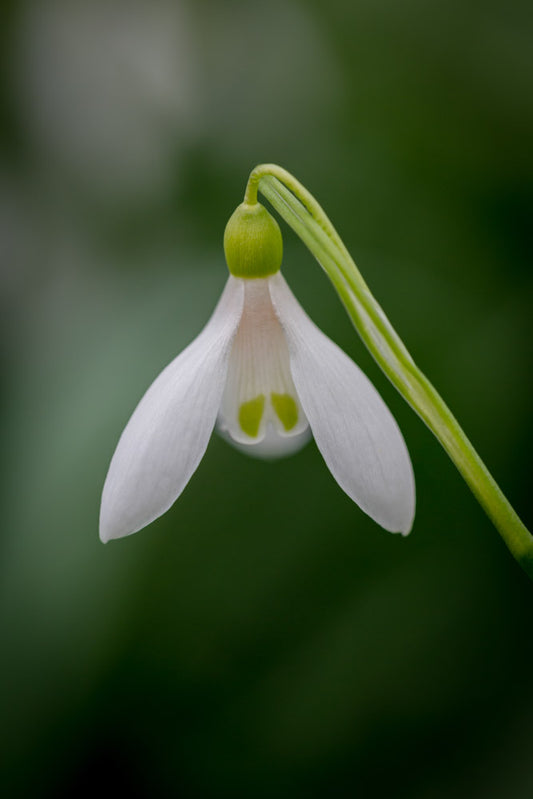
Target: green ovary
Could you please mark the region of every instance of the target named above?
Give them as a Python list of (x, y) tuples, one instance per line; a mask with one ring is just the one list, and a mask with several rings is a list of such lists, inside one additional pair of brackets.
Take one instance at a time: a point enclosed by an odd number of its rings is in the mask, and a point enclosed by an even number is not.
[(253, 399), (241, 404), (239, 411), (238, 421), (241, 428), (245, 434), (253, 438), (257, 437), (264, 409), (265, 398), (262, 393)]
[(272, 405), (285, 430), (287, 432), (294, 428), (298, 421), (298, 407), (293, 397), (288, 394), (281, 394), (271, 393), (271, 399)]

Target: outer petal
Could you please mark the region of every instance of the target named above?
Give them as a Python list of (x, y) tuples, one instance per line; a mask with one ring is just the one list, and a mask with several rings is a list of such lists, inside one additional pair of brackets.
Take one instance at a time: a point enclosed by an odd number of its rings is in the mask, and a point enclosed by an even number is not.
[(199, 336), (174, 360), (159, 375), (141, 400), (123, 432), (111, 462), (103, 492), (100, 517), (100, 537), (104, 542), (136, 532), (164, 513), (177, 499), (197, 467), (206, 449), (217, 417), (225, 382), (229, 352), (242, 313), (243, 299), (243, 282), (230, 277), (222, 296), (210, 320)]
[(270, 288), (273, 304), (285, 332), (289, 347), (292, 377), (317, 444), (331, 472), (341, 487), (362, 509), (387, 530), (407, 534), (412, 526), (415, 507), (414, 476), (407, 448), (397, 424), (373, 385), (348, 356), (320, 331), (301, 308), (280, 273), (270, 278)]

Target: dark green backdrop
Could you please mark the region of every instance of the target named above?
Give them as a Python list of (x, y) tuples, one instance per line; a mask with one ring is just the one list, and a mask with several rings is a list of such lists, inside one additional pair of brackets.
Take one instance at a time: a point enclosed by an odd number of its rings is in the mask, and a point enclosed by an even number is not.
[(97, 538), (99, 497), (109, 460), (126, 418), (153, 377), (203, 326), (226, 279), (221, 240), (225, 222), (241, 199), (249, 170), (260, 161), (277, 161), (306, 184), (328, 211), (369, 284), (414, 356), (447, 400), (526, 524), (531, 528), (532, 364), (533, 49), (531, 4), (520, 0), (410, 0), (218, 2), (36, 0), (2, 5), (0, 224), (3, 364), (0, 601), (1, 782), (8, 797), (130, 796), (135, 797), (405, 797), (409, 799), (529, 799), (533, 794), (533, 698), (531, 692), (533, 586), (513, 560), (439, 445), (385, 379), (364, 349), (324, 275), (286, 227), (284, 273), (308, 313), (370, 374), (400, 423), (413, 459), (419, 504), (413, 533), (406, 540), (386, 534), (359, 511), (335, 484), (312, 443), (295, 457), (273, 464), (247, 459), (214, 436), (203, 463), (175, 507), (146, 531), (104, 547)]

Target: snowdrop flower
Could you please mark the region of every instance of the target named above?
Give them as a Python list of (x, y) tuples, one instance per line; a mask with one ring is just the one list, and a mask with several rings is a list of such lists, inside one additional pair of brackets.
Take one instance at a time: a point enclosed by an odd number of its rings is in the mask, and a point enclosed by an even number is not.
[(199, 336), (159, 375), (139, 403), (121, 437), (110, 466), (103, 492), (99, 533), (104, 542), (136, 532), (168, 510), (182, 492), (202, 459), (216, 423), (225, 439), (251, 455), (277, 457), (296, 452), (312, 435), (337, 484), (368, 514), (386, 530), (407, 534), (412, 526), (415, 503), (413, 471), (407, 449), (396, 422), (372, 384), (348, 356), (319, 330), (296, 300), (279, 270), (282, 258), (282, 237), (277, 223), (261, 204), (243, 204), (235, 211), (226, 228), (224, 244), (230, 276), (213, 315)]

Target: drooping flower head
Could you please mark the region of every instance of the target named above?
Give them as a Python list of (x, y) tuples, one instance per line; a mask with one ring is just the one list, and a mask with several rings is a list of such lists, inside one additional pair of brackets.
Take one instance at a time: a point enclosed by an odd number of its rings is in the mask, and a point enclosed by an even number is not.
[(296, 300), (281, 273), (282, 239), (278, 224), (262, 205), (244, 203), (236, 209), (225, 230), (224, 247), (230, 275), (213, 315), (198, 337), (158, 376), (139, 403), (121, 437), (112, 460), (103, 491), (99, 532), (103, 542), (136, 532), (168, 510), (182, 492), (203, 457), (215, 425), (227, 440), (249, 455), (273, 458), (295, 453), (312, 437), (339, 486), (368, 514), (386, 530), (407, 534), (412, 527), (415, 505), (414, 477), (408, 451), (396, 422), (375, 388), (353, 361), (316, 327)]

